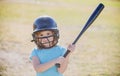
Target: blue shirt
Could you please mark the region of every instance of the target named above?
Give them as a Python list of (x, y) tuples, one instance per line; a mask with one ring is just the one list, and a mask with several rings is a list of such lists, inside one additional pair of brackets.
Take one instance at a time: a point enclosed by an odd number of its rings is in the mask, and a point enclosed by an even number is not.
[[(37, 56), (38, 57), (41, 64), (43, 64), (57, 58), (61, 56), (63, 56), (66, 51), (66, 49), (58, 45), (55, 46), (49, 49), (40, 49), (34, 48), (30, 56), (30, 58), (31, 60), (33, 56)], [(45, 71), (43, 72), (37, 72), (37, 75), (35, 76), (64, 76), (62, 74), (57, 71), (57, 67), (55, 65)]]

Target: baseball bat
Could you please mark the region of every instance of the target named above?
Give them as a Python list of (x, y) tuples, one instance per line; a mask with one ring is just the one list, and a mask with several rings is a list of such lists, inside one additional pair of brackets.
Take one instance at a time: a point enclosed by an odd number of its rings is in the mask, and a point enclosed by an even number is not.
[[(72, 44), (75, 45), (73, 44), (77, 44), (76, 43), (82, 35), (88, 28), (95, 20), (99, 15), (103, 9), (104, 7), (104, 6), (101, 2), (94, 11), (89, 18), (81, 31)], [(67, 50), (65, 54), (62, 56), (65, 57), (70, 53), (70, 50)], [(60, 64), (56, 64), (57, 67), (60, 67)]]

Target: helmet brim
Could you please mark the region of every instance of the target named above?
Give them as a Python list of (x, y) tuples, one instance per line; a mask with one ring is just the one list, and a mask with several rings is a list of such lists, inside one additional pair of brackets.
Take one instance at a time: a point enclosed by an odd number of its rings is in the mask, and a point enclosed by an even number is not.
[(36, 29), (32, 32), (34, 33), (42, 31), (51, 30), (57, 30), (57, 28), (46, 28), (42, 29)]

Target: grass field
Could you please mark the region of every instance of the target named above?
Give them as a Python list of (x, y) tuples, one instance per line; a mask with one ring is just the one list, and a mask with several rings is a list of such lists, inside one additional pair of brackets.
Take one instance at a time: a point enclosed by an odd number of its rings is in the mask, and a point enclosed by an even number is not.
[(29, 42), (32, 38), (31, 34), (32, 32), (32, 25), (35, 18), (42, 15), (49, 15), (55, 18), (58, 24), (58, 27), (60, 31), (60, 35), (59, 44), (65, 46), (66, 48), (68, 44), (71, 43), (80, 31), (84, 25), (86, 21), (98, 4), (101, 2), (105, 5), (105, 8), (100, 15), (92, 25), (84, 34), (78, 42), (76, 46), (76, 50), (70, 58), (70, 62), (68, 67), (64, 74), (66, 76), (120, 76), (120, 1), (118, 0), (65, 0), (19, 0), (21, 1), (13, 0), (0, 0), (0, 76), (35, 76), (35, 72), (29, 60), (29, 56), (33, 47), (35, 46), (34, 43)]

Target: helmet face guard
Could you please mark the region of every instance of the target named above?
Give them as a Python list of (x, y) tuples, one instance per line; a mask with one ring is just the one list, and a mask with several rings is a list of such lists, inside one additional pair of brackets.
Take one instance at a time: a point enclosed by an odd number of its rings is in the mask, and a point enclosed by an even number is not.
[[(42, 48), (46, 49), (50, 48), (54, 46), (58, 43), (59, 35), (58, 30), (49, 30), (53, 32), (53, 35), (43, 37), (39, 37), (35, 35), (37, 34), (35, 33), (32, 34), (33, 38), (33, 40), (39, 49), (43, 49)], [(45, 39), (49, 42), (43, 43), (42, 44), (42, 40)], [(49, 45), (50, 46), (46, 47), (43, 45), (47, 43), (49, 43)], [(53, 37), (53, 40), (51, 41), (48, 39), (51, 37)], [(40, 30), (39, 32), (41, 32)]]
[[(33, 32), (32, 36), (33, 38), (32, 43), (34, 41), (38, 48), (40, 49), (44, 48), (45, 49), (50, 48), (54, 46), (58, 43), (59, 35), (59, 30), (57, 29), (57, 25), (54, 19), (48, 16), (42, 16), (38, 18), (37, 18), (34, 23), (33, 26)], [(37, 38), (36, 33), (43, 31), (47, 31), (46, 30), (54, 32), (53, 33), (53, 35), (44, 37), (38, 37)], [(46, 47), (43, 45), (46, 44), (46, 43), (43, 43), (42, 42), (43, 39), (47, 39), (48, 40), (47, 44), (48, 43), (50, 44), (48, 45), (50, 46)], [(51, 41), (50, 42), (48, 38), (52, 37), (53, 37), (53, 40)]]

